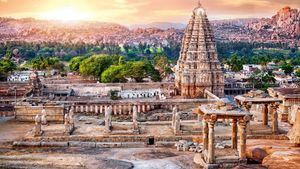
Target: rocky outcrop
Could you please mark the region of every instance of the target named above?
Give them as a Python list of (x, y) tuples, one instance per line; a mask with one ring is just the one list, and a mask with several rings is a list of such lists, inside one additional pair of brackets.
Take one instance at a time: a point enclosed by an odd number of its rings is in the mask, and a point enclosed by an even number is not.
[(270, 36), (268, 37), (274, 40), (278, 40), (284, 38), (292, 39), (294, 38), (299, 39), (300, 37), (300, 13), (297, 9), (293, 9), (290, 7), (285, 7), (280, 10), (272, 18), (262, 19), (259, 21), (255, 23), (249, 25), (250, 28), (258, 33), (259, 35), (264, 36)]

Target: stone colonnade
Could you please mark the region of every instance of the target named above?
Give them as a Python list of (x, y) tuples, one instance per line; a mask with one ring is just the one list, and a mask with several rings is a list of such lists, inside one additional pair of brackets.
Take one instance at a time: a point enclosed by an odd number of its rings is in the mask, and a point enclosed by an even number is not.
[(150, 103), (142, 103), (136, 104), (130, 103), (108, 104), (110, 103), (104, 104), (84, 104), (73, 105), (74, 112), (77, 113), (89, 113), (100, 114), (104, 114), (106, 109), (110, 106), (112, 106), (112, 114), (115, 115), (129, 115), (133, 113), (133, 107), (136, 106), (137, 108), (137, 112), (140, 113), (144, 113), (152, 110), (159, 109), (165, 109), (172, 110), (175, 105), (167, 104), (156, 105), (149, 102)]
[[(213, 164), (216, 162), (215, 153), (215, 125), (217, 121), (217, 116), (215, 115), (211, 115), (209, 116), (205, 116), (202, 122), (203, 124), (203, 145), (206, 161), (209, 164)], [(232, 148), (234, 149), (238, 149), (239, 155), (239, 157), (242, 161), (246, 159), (246, 149), (247, 129), (248, 123), (250, 120), (250, 116), (245, 116), (241, 118), (233, 118), (231, 122), (232, 122)], [(239, 142), (238, 139), (238, 133), (239, 135)]]

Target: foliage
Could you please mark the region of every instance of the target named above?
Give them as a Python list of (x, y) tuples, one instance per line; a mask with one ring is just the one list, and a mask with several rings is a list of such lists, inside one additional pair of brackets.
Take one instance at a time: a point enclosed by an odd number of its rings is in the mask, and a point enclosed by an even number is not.
[(36, 58), (31, 60), (30, 66), (34, 69), (37, 70), (46, 70), (58, 68), (61, 69), (65, 68), (63, 67), (65, 66), (61, 64), (58, 58), (50, 57), (38, 57)]
[(291, 74), (294, 70), (294, 68), (290, 63), (284, 62), (280, 65), (280, 67), (284, 72), (286, 74)]
[(81, 56), (76, 57), (72, 58), (70, 62), (69, 63), (69, 69), (72, 71), (78, 72), (79, 70), (80, 64), (85, 58)]
[(267, 72), (261, 71), (257, 71), (252, 74), (251, 75), (249, 79), (250, 82), (254, 84), (254, 87), (258, 89), (267, 90), (267, 88), (268, 88), (275, 85), (276, 79), (274, 77), (273, 73), (271, 71)]
[(15, 63), (9, 59), (5, 58), (4, 58), (0, 60), (0, 78), (2, 79), (7, 77), (8, 73), (17, 69), (17, 67)]
[(172, 71), (170, 67), (169, 60), (166, 55), (157, 55), (159, 54), (155, 55), (154, 60), (154, 65), (156, 69), (158, 69), (159, 72), (162, 77), (165, 77), (172, 73)]
[(106, 83), (125, 82), (127, 78), (131, 78), (134, 79), (138, 82), (142, 82), (144, 78), (150, 77), (154, 81), (159, 81), (161, 80), (159, 72), (157, 71), (149, 61), (137, 61), (133, 62), (127, 62), (126, 64), (118, 65), (113, 65), (111, 66), (102, 73), (101, 78), (101, 82)]
[(300, 78), (300, 68), (298, 68), (297, 70), (296, 68), (295, 75)]
[(241, 58), (239, 57), (235, 54), (233, 54), (230, 58), (226, 60), (226, 64), (229, 65), (230, 69), (235, 72), (241, 71), (243, 68), (243, 64), (244, 64)]
[(92, 76), (99, 79), (103, 71), (107, 69), (108, 67), (114, 63), (113, 57), (112, 57), (105, 55), (94, 55), (90, 57), (85, 59), (80, 63), (79, 70), (80, 74), (84, 76)]

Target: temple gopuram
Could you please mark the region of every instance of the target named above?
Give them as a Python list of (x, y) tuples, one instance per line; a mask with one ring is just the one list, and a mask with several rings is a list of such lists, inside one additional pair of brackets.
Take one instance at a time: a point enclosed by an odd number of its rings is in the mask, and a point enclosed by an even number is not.
[(185, 98), (191, 98), (204, 97), (204, 90), (206, 89), (210, 91), (216, 95), (221, 97), (224, 96), (224, 77), (218, 57), (216, 49), (216, 45), (213, 33), (208, 19), (205, 10), (199, 1), (199, 5), (194, 10), (191, 18), (185, 31), (184, 37), (182, 41), (182, 45), (179, 59), (176, 68), (176, 86), (179, 93)]

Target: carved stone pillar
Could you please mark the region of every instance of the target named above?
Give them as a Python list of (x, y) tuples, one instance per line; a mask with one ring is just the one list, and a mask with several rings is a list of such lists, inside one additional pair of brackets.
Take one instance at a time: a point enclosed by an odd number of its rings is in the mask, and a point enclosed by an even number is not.
[(208, 152), (207, 161), (210, 165), (211, 164), (215, 163), (215, 142), (214, 144), (215, 138), (215, 129), (214, 131), (215, 124), (215, 120), (211, 119), (208, 123), (208, 130), (209, 128), (208, 137)]
[(146, 112), (144, 103), (142, 106), (142, 112)]
[(271, 107), (272, 113), (272, 132), (275, 134), (279, 133), (278, 132), (278, 117), (277, 106), (275, 105)]
[(246, 146), (247, 132), (246, 134), (247, 126), (248, 121), (249, 123), (250, 118), (249, 116), (245, 116), (242, 121), (241, 119), (239, 122), (239, 140), (240, 138), (239, 143), (239, 158), (242, 159), (246, 159)]
[(263, 125), (267, 126), (268, 124), (268, 105), (266, 104), (264, 105), (263, 106), (262, 112), (263, 116)]
[(86, 113), (89, 112), (89, 106), (87, 105), (85, 105), (85, 111)]
[(141, 105), (137, 105), (137, 112), (140, 113), (141, 111)]
[(234, 119), (232, 121), (232, 136), (231, 140), (232, 144), (232, 149), (237, 149), (237, 134), (238, 130), (237, 125), (237, 121), (238, 120)]
[(203, 119), (202, 124), (203, 122), (203, 144), (204, 150), (207, 150), (208, 148), (208, 125), (207, 121)]

